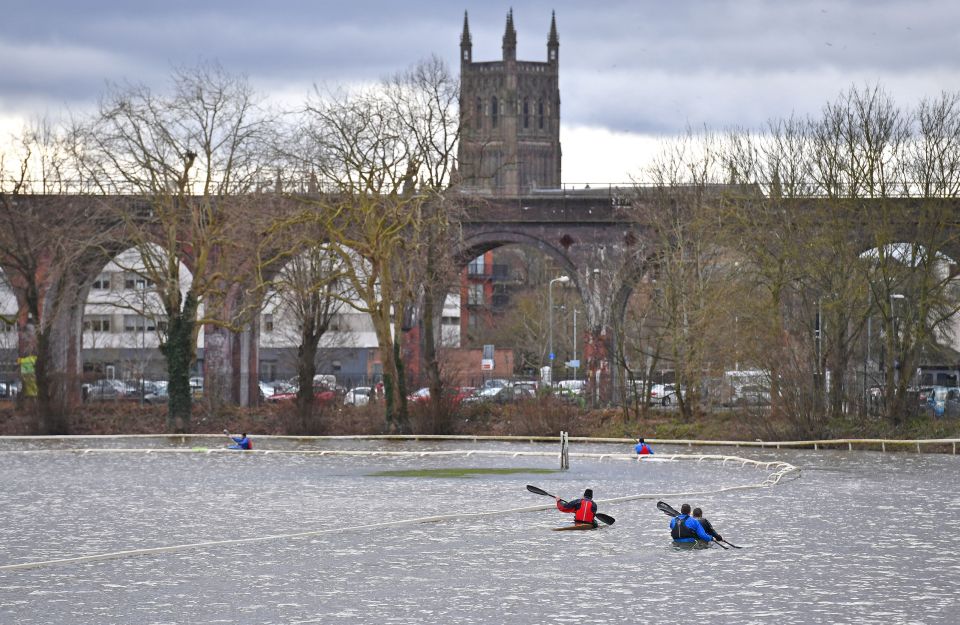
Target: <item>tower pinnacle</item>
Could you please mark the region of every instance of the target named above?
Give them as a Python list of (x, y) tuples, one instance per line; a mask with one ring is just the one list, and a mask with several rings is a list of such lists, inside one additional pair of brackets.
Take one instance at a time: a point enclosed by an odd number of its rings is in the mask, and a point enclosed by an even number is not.
[(468, 17), (467, 10), (464, 13), (464, 21), (460, 44), (461, 50), (461, 63), (469, 63), (472, 59), (472, 41), (469, 29)]
[(517, 37), (513, 22), (512, 7), (507, 14), (505, 33), (503, 37), (503, 42), (502, 46), (503, 50), (503, 60), (516, 60), (516, 53)]
[(551, 22), (547, 45), (548, 53), (547, 57), (549, 63), (556, 63), (558, 59), (559, 39), (556, 26), (555, 11), (551, 15)]

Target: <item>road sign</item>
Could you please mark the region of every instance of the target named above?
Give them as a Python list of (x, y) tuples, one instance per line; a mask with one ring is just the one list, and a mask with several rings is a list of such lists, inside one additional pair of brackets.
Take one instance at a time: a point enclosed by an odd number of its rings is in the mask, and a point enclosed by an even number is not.
[(556, 360), (555, 359), (555, 354), (552, 352), (551, 352), (548, 357), (550, 361)]
[(575, 360), (570, 360), (565, 363), (568, 368), (578, 368), (580, 367), (580, 363), (579, 359), (573, 359)]

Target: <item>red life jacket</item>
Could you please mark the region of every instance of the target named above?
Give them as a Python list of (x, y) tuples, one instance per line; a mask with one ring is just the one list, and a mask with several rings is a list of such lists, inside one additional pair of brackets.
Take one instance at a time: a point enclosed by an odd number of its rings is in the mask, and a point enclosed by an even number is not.
[(580, 504), (575, 514), (575, 522), (594, 523), (594, 518), (593, 503), (590, 499), (582, 498)]
[(649, 446), (647, 444), (643, 443), (640, 451), (639, 452), (640, 455), (647, 455), (651, 454)]

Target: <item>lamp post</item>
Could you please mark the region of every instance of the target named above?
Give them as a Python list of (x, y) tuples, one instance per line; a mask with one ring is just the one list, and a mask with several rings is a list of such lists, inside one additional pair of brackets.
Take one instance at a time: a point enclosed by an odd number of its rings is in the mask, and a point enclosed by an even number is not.
[(577, 308), (574, 307), (573, 312), (573, 356), (572, 360), (574, 361), (573, 374), (573, 379), (576, 380), (578, 379), (577, 374), (578, 370), (577, 351)]
[(552, 288), (554, 283), (557, 282), (564, 284), (568, 283), (570, 280), (569, 276), (563, 275), (549, 281), (548, 288), (548, 358), (551, 371), (551, 383), (553, 382), (552, 377), (553, 362), (555, 357), (553, 349), (553, 307)]
[(893, 370), (893, 386), (896, 387), (899, 383), (898, 375), (899, 357), (899, 350), (897, 346), (898, 339), (895, 309), (895, 300), (905, 300), (907, 296), (897, 293), (892, 293), (889, 295), (891, 308), (891, 328), (892, 334), (890, 343), (893, 348), (893, 353), (890, 354)]

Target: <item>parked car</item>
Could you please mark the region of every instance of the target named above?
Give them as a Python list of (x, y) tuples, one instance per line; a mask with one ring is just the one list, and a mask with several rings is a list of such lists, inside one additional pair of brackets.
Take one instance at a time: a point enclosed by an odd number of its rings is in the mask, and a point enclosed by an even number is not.
[(463, 403), (480, 403), (485, 402), (508, 403), (535, 398), (535, 393), (527, 388), (510, 386), (504, 386), (502, 387), (484, 388), (463, 399)]
[(275, 387), (271, 383), (263, 381), (259, 381), (258, 383), (261, 399), (264, 400), (271, 396), (275, 393)]
[[(336, 398), (336, 391), (324, 387), (314, 387), (313, 392), (315, 402), (319, 404), (330, 404), (334, 402)], [(265, 401), (272, 403), (277, 403), (289, 401), (295, 401), (297, 394), (297, 389), (293, 389), (287, 392), (275, 393), (265, 398)]]
[[(473, 387), (445, 387), (445, 395), (450, 398), (451, 403), (456, 406), (473, 395), (476, 389)], [(409, 402), (425, 403), (429, 401), (431, 396), (429, 387), (423, 387), (407, 396)], [(491, 387), (491, 389), (482, 389), (485, 390), (497, 390), (505, 387)]]
[(928, 405), (935, 417), (955, 417), (960, 416), (960, 388), (955, 387), (933, 386), (928, 395)]
[(427, 402), (430, 398), (430, 387), (423, 387), (407, 395), (407, 402)]
[[(664, 406), (668, 406), (677, 401), (677, 385), (673, 384), (656, 384), (651, 387), (650, 396), (650, 403)], [(680, 393), (683, 394), (683, 389), (680, 389)]]
[(101, 379), (84, 385), (80, 388), (85, 401), (128, 400), (139, 398), (139, 393), (137, 389), (119, 380), (113, 379)]
[(931, 402), (931, 398), (933, 391), (936, 387), (932, 386), (920, 386), (917, 390), (917, 399), (918, 403), (922, 406), (928, 406)]
[(734, 392), (733, 398), (733, 403), (738, 406), (763, 406), (771, 404), (771, 396), (769, 390), (760, 385), (748, 384), (742, 386)]
[(372, 387), (363, 386), (361, 387), (356, 387), (346, 392), (343, 401), (344, 405), (363, 406), (368, 404), (370, 400), (370, 395), (372, 391)]
[(587, 383), (583, 380), (563, 380), (556, 383), (556, 387), (567, 391), (575, 395), (582, 395)]
[(9, 399), (15, 398), (19, 393), (19, 382), (15, 381), (0, 381), (0, 398)]

